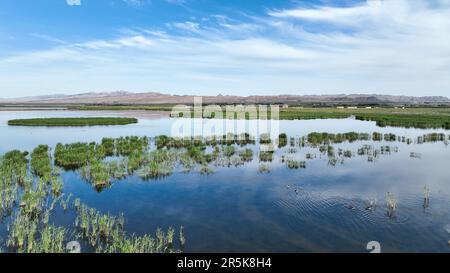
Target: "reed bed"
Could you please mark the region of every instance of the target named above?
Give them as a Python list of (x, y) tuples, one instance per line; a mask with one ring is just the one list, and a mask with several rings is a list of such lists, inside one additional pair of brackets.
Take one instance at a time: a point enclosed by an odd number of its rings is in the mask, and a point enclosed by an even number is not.
[(274, 153), (273, 151), (261, 151), (259, 154), (259, 158), (260, 162), (271, 162), (273, 161)]
[(247, 162), (249, 162), (253, 160), (253, 156), (254, 154), (252, 149), (246, 148), (248, 149), (243, 150), (239, 152), (239, 155), (242, 160), (242, 161)]
[(50, 150), (48, 146), (46, 145), (41, 145), (34, 149), (31, 155), (31, 168), (33, 173), (37, 176), (41, 178), (46, 181), (50, 181), (51, 180), (52, 168)]
[(170, 148), (183, 148), (198, 147), (227, 145), (238, 145), (242, 146), (255, 144), (255, 138), (246, 133), (237, 135), (235, 134), (229, 134), (220, 136), (200, 137), (195, 137), (177, 138), (171, 137), (164, 135), (156, 137), (155, 141), (155, 145), (157, 149)]
[(17, 119), (8, 121), (8, 126), (35, 126), (58, 127), (68, 127), (95, 126), (118, 125), (124, 125), (136, 123), (139, 121), (134, 118), (105, 117), (81, 117), (79, 118), (48, 118), (26, 119)]
[[(124, 229), (125, 225), (125, 219), (123, 215), (115, 216), (109, 214), (103, 214), (94, 208), (90, 208), (77, 199), (74, 203), (77, 214), (75, 225), (81, 232), (82, 236), (95, 250), (95, 252), (120, 253), (170, 253), (181, 252), (176, 247), (174, 240), (175, 232), (174, 228), (169, 228), (167, 232), (164, 232), (160, 229), (157, 230), (155, 237), (148, 235), (139, 236), (133, 235), (127, 235)], [(183, 249), (186, 241), (184, 237), (183, 229), (180, 229), (179, 238), (179, 248)]]
[[(278, 119), (283, 120), (298, 120), (321, 119), (345, 119), (353, 117), (358, 120), (367, 121), (374, 121), (379, 127), (393, 126), (411, 128), (441, 128), (450, 129), (450, 116), (448, 112), (448, 108), (418, 108), (414, 107), (402, 109), (398, 109), (391, 107), (381, 107), (370, 109), (346, 109), (326, 108), (320, 107), (316, 108), (290, 107), (291, 108), (281, 110), (278, 115)], [(230, 116), (235, 119), (248, 119), (253, 118), (249, 113), (245, 113), (245, 115), (241, 116), (235, 113)], [(173, 117), (180, 117), (189, 118), (193, 117), (193, 110), (186, 116), (178, 114), (173, 115)], [(271, 118), (271, 111), (262, 119)], [(204, 116), (204, 118), (215, 118), (214, 114), (213, 116)], [(256, 116), (259, 117), (259, 110)]]

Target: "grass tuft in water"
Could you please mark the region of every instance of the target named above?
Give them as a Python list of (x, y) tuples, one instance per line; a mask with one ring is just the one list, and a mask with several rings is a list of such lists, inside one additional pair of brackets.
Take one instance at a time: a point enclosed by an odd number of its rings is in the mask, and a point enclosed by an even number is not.
[(386, 196), (387, 208), (387, 214), (389, 217), (393, 217), (397, 208), (397, 201), (395, 197), (392, 193), (388, 192), (387, 192)]

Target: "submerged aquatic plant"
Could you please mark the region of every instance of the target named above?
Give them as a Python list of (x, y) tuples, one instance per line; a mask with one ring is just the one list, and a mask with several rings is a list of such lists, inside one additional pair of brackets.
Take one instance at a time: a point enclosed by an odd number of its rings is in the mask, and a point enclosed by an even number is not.
[(424, 208), (428, 208), (429, 206), (430, 191), (428, 187), (426, 186), (425, 185), (423, 189), (424, 201), (423, 206)]
[(205, 164), (206, 165), (202, 165), (200, 168), (200, 174), (205, 175), (209, 175), (214, 173), (214, 170), (209, 166)]
[(270, 168), (268, 164), (267, 164), (261, 163), (263, 164), (260, 164), (258, 171), (260, 173), (270, 173)]

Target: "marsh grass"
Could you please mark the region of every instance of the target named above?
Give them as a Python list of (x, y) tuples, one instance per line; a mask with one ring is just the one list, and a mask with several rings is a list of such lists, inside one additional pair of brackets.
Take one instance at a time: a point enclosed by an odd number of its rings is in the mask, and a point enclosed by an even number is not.
[(50, 181), (51, 179), (52, 167), (51, 161), (50, 150), (48, 146), (46, 145), (41, 145), (36, 148), (33, 151), (31, 155), (31, 167), (33, 174), (41, 178), (45, 181)]
[[(42, 145), (33, 150), (29, 166), (26, 152), (14, 151), (5, 154), (0, 160), (0, 217), (9, 216), (9, 222), (7, 226), (8, 237), (5, 243), (9, 252), (30, 253), (60, 253), (65, 252), (65, 244), (74, 236), (83, 238), (98, 252), (137, 252), (148, 253), (161, 252), (165, 253), (178, 252), (174, 243), (175, 230), (171, 228), (165, 233), (158, 229), (155, 238), (148, 235), (140, 236), (126, 235), (124, 231), (124, 221), (123, 214), (117, 217), (109, 214), (102, 214), (93, 208), (89, 208), (76, 199), (73, 204), (77, 214), (75, 226), (79, 228), (80, 234), (69, 234), (68, 229), (50, 224), (53, 212), (59, 203), (63, 211), (69, 210), (71, 194), (67, 197), (61, 192), (64, 185), (59, 168), (52, 168), (49, 148)], [(110, 178), (114, 174), (122, 176), (126, 170), (125, 164), (103, 162), (97, 158), (103, 158), (105, 154), (116, 153), (116, 149), (107, 148), (103, 154), (103, 148), (94, 143), (86, 144), (78, 144), (59, 147), (58, 158), (62, 163), (67, 162), (66, 166), (81, 165), (80, 173), (95, 186), (103, 186)], [(171, 153), (164, 152), (153, 156), (152, 161), (162, 164), (175, 156)], [(70, 158), (69, 152), (79, 149), (83, 154)], [(134, 152), (141, 150), (128, 147), (122, 148), (122, 153)], [(180, 232), (180, 244), (184, 245), (185, 240), (182, 229)], [(96, 155), (97, 148), (101, 150), (100, 155)], [(27, 172), (28, 166), (31, 171)]]
[(140, 171), (138, 175), (143, 179), (145, 180), (154, 179), (160, 179), (169, 176), (173, 173), (174, 169), (173, 163), (164, 161), (165, 162), (159, 162), (152, 160), (154, 161), (151, 161), (143, 167)]
[(78, 118), (48, 118), (26, 119), (19, 119), (7, 121), (9, 126), (34, 126), (57, 127), (68, 127), (95, 126), (118, 125), (124, 125), (136, 123), (139, 121), (134, 118), (105, 117), (82, 117)]
[[(127, 235), (124, 230), (125, 222), (123, 215), (115, 216), (109, 214), (103, 214), (93, 208), (90, 208), (77, 199), (73, 202), (77, 212), (77, 216), (75, 224), (80, 230), (83, 238), (89, 243), (91, 247), (95, 248), (95, 252), (120, 253), (169, 253), (180, 252), (174, 244), (175, 230), (170, 227), (166, 233), (159, 229), (156, 232), (155, 238), (149, 235), (140, 236), (132, 235)], [(180, 229), (180, 246), (184, 249), (185, 237), (184, 239), (183, 229)]]
[(239, 153), (240, 158), (245, 162), (249, 162), (253, 160), (253, 150), (248, 148), (247, 149), (241, 150)]
[(49, 221), (51, 214), (55, 207), (55, 205), (62, 196), (53, 200), (49, 206), (47, 193), (38, 188), (27, 192), (22, 196), (20, 208), (11, 219), (8, 229), (8, 239), (6, 244), (11, 251), (22, 253), (60, 253), (64, 252), (64, 243), (67, 230), (62, 227), (57, 227), (53, 225), (49, 225)]
[(27, 160), (28, 153), (15, 150), (5, 154), (1, 160), (0, 169), (0, 173), (2, 177), (3, 182), (10, 185), (16, 183), (23, 183), (27, 174), (27, 170), (28, 158)]
[(233, 156), (236, 152), (236, 148), (233, 146), (224, 146), (223, 148), (223, 152), (224, 156), (229, 157)]
[(16, 151), (7, 152), (4, 156), (0, 158), (0, 221), (3, 217), (11, 214), (15, 204), (19, 201), (20, 193), (21, 188), (31, 183), (31, 179), (27, 175), (27, 167), (28, 161), (26, 157), (28, 153), (24, 152)]
[(288, 138), (286, 134), (284, 133), (280, 134), (279, 133), (278, 140), (278, 146), (281, 148), (286, 147), (288, 142)]
[(170, 148), (184, 148), (197, 147), (202, 149), (206, 146), (210, 146), (214, 147), (220, 145), (237, 145), (242, 146), (255, 144), (255, 138), (246, 133), (237, 135), (235, 134), (230, 134), (219, 136), (197, 137), (187, 137), (183, 138), (171, 137), (165, 135), (159, 136), (155, 138), (155, 145), (157, 149)]
[[(128, 156), (134, 153), (144, 152), (148, 150), (149, 143), (149, 139), (146, 137), (129, 136), (127, 137), (122, 137), (114, 140), (115, 144), (115, 149), (117, 157), (118, 156)], [(107, 150), (108, 152), (111, 148), (110, 145), (112, 144), (108, 143)]]
[(306, 162), (304, 161), (299, 161), (292, 159), (287, 159), (286, 161), (286, 165), (288, 169), (302, 169), (306, 168)]
[[(122, 215), (116, 216), (101, 213), (95, 209), (82, 204), (80, 200), (75, 200), (73, 206), (77, 213), (75, 234), (64, 228), (51, 225), (54, 210), (59, 205), (65, 212), (71, 209), (70, 198), (63, 193), (64, 184), (59, 167), (79, 171), (80, 176), (100, 191), (118, 180), (136, 175), (144, 180), (160, 179), (173, 174), (179, 167), (186, 171), (198, 170), (198, 175), (210, 175), (214, 173), (213, 167), (238, 167), (254, 160), (254, 151), (257, 147), (243, 147), (249, 143), (253, 143), (250, 137), (244, 135), (242, 141), (235, 135), (219, 137), (179, 139), (163, 138), (156, 149), (152, 150), (148, 138), (133, 137), (119, 138), (105, 138), (99, 143), (88, 143), (58, 144), (55, 150), (54, 162), (56, 166), (52, 164), (51, 148), (42, 144), (32, 151), (30, 159), (27, 152), (11, 151), (0, 158), (0, 219), (8, 219), (8, 251), (19, 252), (57, 252), (64, 251), (61, 244), (78, 235), (97, 252), (177, 252), (175, 234), (179, 235), (178, 245), (183, 251), (185, 242), (182, 228), (178, 234), (172, 228), (163, 233), (160, 229), (154, 236), (146, 235), (141, 236), (126, 234), (124, 227), (125, 223)], [(362, 141), (370, 139), (382, 142), (395, 142), (408, 143), (408, 138), (392, 134), (364, 134), (351, 132), (340, 134), (313, 133), (299, 138), (289, 138), (289, 148), (280, 150), (282, 154), (280, 158), (287, 169), (300, 169), (306, 167), (306, 162), (298, 160), (304, 155), (308, 160), (321, 159), (328, 160), (328, 165), (344, 164), (344, 157), (366, 156), (369, 162), (398, 151), (398, 146), (379, 143), (380, 147), (364, 144), (355, 151), (339, 147), (339, 143)], [(270, 173), (270, 165), (265, 163), (274, 160), (276, 142), (267, 144), (261, 144), (258, 156), (260, 162), (258, 174)], [(431, 133), (419, 137), (414, 145), (431, 142), (447, 142), (449, 137), (443, 134)], [(393, 218), (397, 207), (397, 199), (389, 192), (386, 196), (388, 216)], [(424, 199), (424, 207), (428, 207), (429, 191), (426, 186), (423, 193)], [(280, 147), (280, 139), (288, 139), (287, 135), (279, 135), (277, 143)], [(299, 150), (302, 155), (295, 155)]]
[(75, 170), (88, 164), (89, 161), (95, 158), (99, 160), (98, 155), (95, 151), (95, 143), (91, 144), (85, 143), (79, 143), (65, 144), (57, 143), (55, 150), (55, 164), (67, 170)]
[[(343, 119), (355, 116), (356, 119), (374, 121), (380, 126), (394, 126), (407, 127), (430, 128), (449, 128), (450, 122), (450, 117), (448, 109), (444, 107), (440, 108), (433, 107), (425, 108), (413, 107), (402, 109), (397, 109), (393, 107), (378, 107), (370, 109), (339, 109), (328, 107), (299, 107), (293, 106), (286, 109), (282, 109), (279, 113), (279, 119), (284, 120), (288, 120), (301, 119), (305, 120), (310, 119)], [(86, 110), (144, 110), (171, 111), (174, 106), (168, 105), (152, 105), (148, 106), (70, 106), (69, 109)], [(185, 115), (178, 113), (170, 117), (181, 117), (188, 118), (192, 117), (192, 108), (190, 108), (191, 114)], [(215, 118), (215, 115), (209, 116), (204, 115), (204, 118)], [(249, 119), (250, 115), (246, 112), (245, 119)], [(271, 112), (269, 112), (266, 117), (271, 119)], [(235, 112), (234, 119), (239, 117)], [(259, 110), (256, 115), (259, 117)]]
[(96, 189), (101, 190), (106, 187), (110, 185), (111, 179), (109, 171), (108, 166), (106, 163), (98, 161), (92, 161), (94, 162), (90, 162), (88, 166), (83, 167), (80, 172), (82, 178), (91, 183)]
[(263, 134), (261, 134), (259, 140), (260, 138), (259, 143), (262, 144), (271, 144), (272, 142), (272, 141), (269, 134), (265, 133)]
[(10, 230), (10, 234), (7, 243), (9, 248), (13, 248), (20, 253), (64, 253), (65, 237), (67, 232), (65, 228), (53, 226), (54, 225), (45, 225), (39, 229), (37, 222), (31, 221), (25, 216), (18, 216)]

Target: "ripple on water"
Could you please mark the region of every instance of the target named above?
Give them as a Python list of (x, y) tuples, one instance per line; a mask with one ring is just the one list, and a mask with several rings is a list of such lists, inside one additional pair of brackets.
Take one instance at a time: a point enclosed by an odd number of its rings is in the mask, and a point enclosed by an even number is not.
[[(378, 202), (375, 208), (368, 208), (368, 200), (355, 198), (348, 198), (340, 196), (330, 196), (325, 193), (311, 191), (292, 185), (286, 187), (286, 194), (274, 203), (287, 218), (286, 223), (290, 229), (302, 233), (304, 228), (314, 228), (306, 231), (310, 234), (315, 231), (317, 238), (325, 237), (330, 238), (330, 234), (336, 240), (342, 240), (351, 245), (360, 242), (368, 237), (373, 236), (391, 244), (387, 246), (388, 251), (429, 251), (429, 245), (438, 246), (442, 250), (446, 250), (450, 228), (447, 215), (447, 209), (450, 204), (448, 196), (437, 194), (431, 194), (429, 206), (424, 206), (424, 196), (420, 193), (398, 195), (397, 209), (392, 217), (388, 217), (386, 201), (382, 198)], [(439, 231), (434, 230), (436, 223), (443, 228)]]
[(303, 189), (291, 186), (287, 188), (288, 194), (282, 199), (278, 200), (275, 204), (282, 211), (288, 215), (290, 224), (292, 228), (306, 222), (315, 223), (320, 226), (320, 223), (333, 222), (335, 227), (350, 232), (360, 232), (370, 226), (379, 225), (383, 225), (386, 229), (391, 225), (402, 225), (407, 224), (410, 219), (410, 212), (402, 213), (404, 208), (400, 207), (392, 217), (387, 216), (387, 208), (385, 204), (379, 204), (374, 208), (368, 208), (367, 201), (359, 199), (349, 199), (341, 197), (326, 197), (319, 193), (310, 192)]

